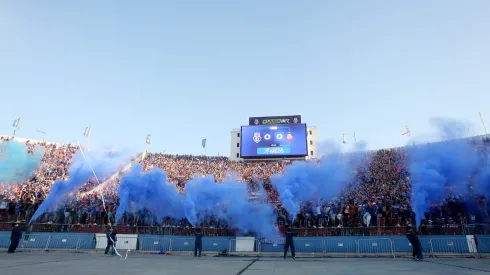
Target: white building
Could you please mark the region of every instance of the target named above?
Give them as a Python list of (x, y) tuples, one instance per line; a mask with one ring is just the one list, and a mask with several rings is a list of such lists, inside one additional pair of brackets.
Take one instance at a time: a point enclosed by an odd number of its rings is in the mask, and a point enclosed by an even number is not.
[[(317, 148), (318, 138), (318, 131), (316, 127), (307, 127), (307, 147), (309, 156), (305, 159), (311, 158), (315, 158), (319, 157), (318, 146)], [(231, 132), (230, 153), (230, 160), (235, 161), (239, 161), (244, 160), (240, 157), (241, 139), (241, 129), (233, 129)]]

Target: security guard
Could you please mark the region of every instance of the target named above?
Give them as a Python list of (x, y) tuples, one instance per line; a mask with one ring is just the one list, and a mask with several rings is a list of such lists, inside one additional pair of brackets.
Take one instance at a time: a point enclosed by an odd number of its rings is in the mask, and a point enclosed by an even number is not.
[(18, 246), (22, 235), (22, 233), (18, 223), (14, 223), (13, 225), (12, 223), (13, 228), (11, 234), (11, 242), (8, 251), (8, 253), (14, 253)]
[(410, 243), (411, 243), (413, 250), (412, 256), (414, 260), (415, 260), (419, 261), (423, 259), (423, 256), (421, 244), (419, 239), (413, 230), (414, 229), (410, 226), (407, 226), (407, 231), (406, 236)]
[[(195, 246), (194, 253), (195, 257), (201, 257), (202, 245), (202, 240), (203, 234), (199, 228), (196, 229), (195, 238)], [(199, 251), (199, 255), (198, 256), (197, 251)]]
[(287, 226), (286, 229), (285, 236), (284, 255), (284, 259), (286, 259), (287, 255), (288, 249), (291, 248), (291, 254), (294, 260), (295, 258), (295, 250), (294, 241), (293, 237), (295, 237), (295, 233), (292, 232), (289, 226)]

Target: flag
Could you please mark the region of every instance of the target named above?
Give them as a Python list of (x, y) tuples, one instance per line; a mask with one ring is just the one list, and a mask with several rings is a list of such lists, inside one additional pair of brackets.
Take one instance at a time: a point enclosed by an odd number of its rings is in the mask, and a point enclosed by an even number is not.
[(19, 126), (20, 117), (16, 119), (15, 119), (12, 126), (16, 128), (20, 127)]
[(343, 135), (343, 143), (346, 144), (347, 142), (347, 136), (345, 132)]
[(146, 144), (151, 144), (151, 134), (148, 134), (146, 138)]
[(401, 135), (406, 135), (410, 137), (411, 132), (409, 128), (408, 127), (407, 125), (406, 127), (406, 132), (405, 132)]
[(205, 148), (206, 148), (206, 141), (207, 141), (205, 137), (202, 141), (202, 147)]
[(90, 129), (91, 131), (90, 127), (86, 127), (83, 135), (86, 137), (89, 137), (90, 133)]

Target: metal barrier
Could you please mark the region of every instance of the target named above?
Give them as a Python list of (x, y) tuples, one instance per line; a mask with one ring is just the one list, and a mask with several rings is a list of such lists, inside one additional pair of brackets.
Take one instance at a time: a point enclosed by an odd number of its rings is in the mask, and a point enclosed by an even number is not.
[[(181, 238), (173, 238), (171, 241), (171, 251), (174, 252), (180, 253), (191, 254), (194, 252), (195, 244), (195, 238), (193, 237), (183, 237)], [(203, 251), (205, 247), (204, 244), (207, 240), (207, 238), (203, 238)]]
[[(394, 253), (395, 257), (412, 257), (413, 253), (413, 248), (411, 244), (407, 238), (396, 238), (392, 240)], [(430, 255), (431, 253), (431, 248), (430, 243), (428, 239), (420, 239), (423, 254), (426, 255)]]
[(465, 238), (431, 238), (429, 242), (430, 242), (431, 251), (431, 255), (435, 257), (460, 256), (468, 256), (475, 257), (476, 253), (473, 252), (474, 248), (472, 244)]
[(48, 243), (46, 247), (46, 250), (54, 249), (65, 250), (78, 250), (80, 245), (80, 238), (79, 236), (67, 235), (62, 235), (54, 234), (49, 237)]
[(171, 252), (172, 250), (172, 241), (170, 238), (158, 237), (147, 237), (140, 239), (140, 241), (139, 248), (140, 252)]
[(475, 238), (474, 236), (477, 254), (479, 258), (486, 258), (490, 257), (490, 237), (480, 237), (476, 236)]
[(261, 245), (260, 240), (255, 239), (253, 240), (249, 240), (246, 244), (240, 243), (248, 240), (230, 239), (229, 243), (228, 254), (231, 255), (252, 256), (252, 255), (257, 256), (259, 255), (261, 250), (260, 245)]
[(10, 237), (10, 235), (0, 235), (0, 247), (1, 249), (5, 249), (9, 248), (11, 242)]
[(371, 239), (357, 239), (358, 247), (358, 253), (360, 257), (364, 255), (369, 254), (369, 256), (386, 256), (395, 257), (393, 248), (393, 244), (391, 239), (383, 238), (375, 238)]
[[(299, 237), (343, 236), (401, 236), (405, 234), (405, 228), (398, 226), (375, 226), (373, 227), (340, 227), (298, 228), (292, 228), (292, 231)], [(464, 225), (439, 225), (421, 226), (419, 231), (420, 235), (481, 235), (490, 234), (490, 224), (468, 224)], [(24, 231), (35, 232), (66, 232), (89, 233), (104, 233), (107, 229), (107, 225), (80, 224), (66, 224), (36, 223), (31, 224), (21, 223), (20, 226)], [(144, 234), (165, 235), (188, 236), (193, 236), (196, 229), (190, 228), (167, 226), (151, 226), (117, 225), (117, 231), (121, 234)], [(219, 228), (201, 228), (205, 236), (236, 236), (236, 230)], [(11, 231), (11, 222), (0, 222), (0, 231)]]
[(297, 255), (302, 256), (323, 257), (325, 252), (325, 247), (324, 240), (320, 239), (304, 238), (297, 238), (294, 240), (295, 250)]
[[(121, 251), (132, 251), (137, 250), (138, 246), (138, 237), (136, 236), (129, 236), (117, 235), (116, 245), (116, 249), (121, 253), (123, 252)], [(96, 243), (96, 247), (95, 245), (96, 252), (100, 250), (105, 250), (107, 246), (107, 238), (105, 234), (96, 234), (95, 237)]]
[(330, 257), (347, 257), (358, 256), (358, 247), (357, 240), (353, 239), (331, 239), (329, 238), (324, 240), (325, 256)]
[(18, 250), (27, 251), (33, 251), (46, 250), (49, 243), (50, 237), (49, 235), (33, 234), (23, 234), (19, 243)]
[[(205, 236), (202, 240), (202, 252), (209, 252), (213, 253), (224, 252), (228, 251), (229, 247), (229, 239), (225, 238), (215, 238)], [(172, 253), (187, 254), (193, 254), (195, 246), (195, 237), (184, 237), (180, 238), (172, 238), (171, 243), (171, 249)]]
[[(295, 238), (294, 241), (295, 251), (297, 256), (306, 257), (323, 257), (325, 253), (325, 245), (324, 240), (320, 239), (306, 238)], [(285, 239), (277, 239), (270, 241), (261, 241), (259, 246), (260, 250), (260, 254), (266, 255), (272, 253), (283, 253), (284, 251)]]
[(272, 240), (261, 240), (259, 246), (259, 253), (265, 255), (267, 255), (271, 253), (279, 253), (277, 252), (283, 253), (284, 249), (285, 241), (284, 239), (274, 239)]

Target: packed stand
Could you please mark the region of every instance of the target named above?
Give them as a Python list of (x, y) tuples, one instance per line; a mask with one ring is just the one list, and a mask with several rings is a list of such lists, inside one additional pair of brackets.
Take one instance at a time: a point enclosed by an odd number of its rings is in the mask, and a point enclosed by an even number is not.
[[(410, 206), (411, 187), (409, 174), (404, 166), (407, 155), (401, 148), (366, 153), (366, 163), (354, 172), (357, 178), (349, 187), (344, 190), (343, 195), (330, 201), (309, 201), (302, 204), (301, 211), (292, 222), (292, 227), (312, 229), (394, 227), (401, 227), (414, 223), (414, 216)], [(271, 175), (281, 173), (293, 161), (243, 162), (230, 161), (227, 157), (212, 157), (181, 155), (169, 155), (157, 153), (147, 155), (141, 163), (146, 171), (156, 167), (166, 171), (168, 181), (176, 185), (177, 190), (184, 192), (186, 183), (194, 177), (212, 175), (218, 184), (228, 177), (241, 181), (249, 186), (251, 199), (256, 198), (256, 193), (262, 189), (267, 192), (268, 200), (274, 207), (278, 217), (276, 225), (280, 227), (290, 222), (289, 214), (281, 205), (278, 192), (274, 189), (270, 182)], [(47, 149), (41, 166), (36, 172), (35, 176), (21, 185), (4, 185), (2, 192), (0, 210), (3, 208), (7, 214), (0, 217), (3, 221), (8, 220), (29, 219), (46, 196), (54, 180), (65, 178), (76, 147), (69, 145), (61, 145), (34, 144), (27, 142), (28, 148), (37, 145), (43, 146)], [(36, 222), (59, 224), (101, 224), (114, 223), (115, 212), (118, 205), (117, 191), (120, 175), (110, 180), (102, 188), (107, 209), (102, 206), (101, 194), (95, 190), (98, 182), (91, 180), (78, 192), (78, 196), (54, 213), (46, 214)], [(458, 201), (458, 196), (449, 189), (444, 203), (433, 206), (423, 222), (426, 228), (436, 228), (489, 222), (489, 202), (482, 196), (474, 196), (471, 207)], [(168, 217), (159, 222), (149, 211), (142, 210), (137, 213), (124, 213), (121, 224), (132, 226), (159, 226), (165, 228), (185, 228), (190, 226), (187, 220)], [(210, 215), (200, 226), (214, 228), (227, 228), (226, 223)], [(486, 139), (477, 149), (487, 151), (490, 140)]]

